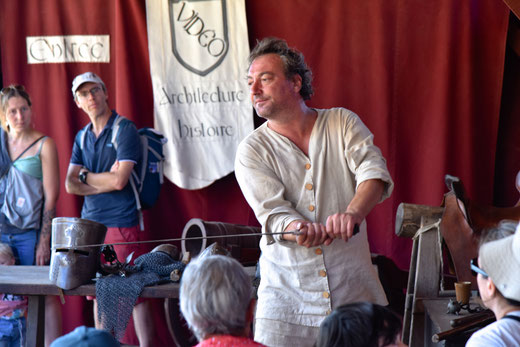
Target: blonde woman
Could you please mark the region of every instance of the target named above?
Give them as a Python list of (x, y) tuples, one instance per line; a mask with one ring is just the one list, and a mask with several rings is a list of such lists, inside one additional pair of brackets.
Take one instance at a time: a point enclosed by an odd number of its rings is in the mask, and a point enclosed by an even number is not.
[[(57, 151), (55, 143), (52, 139), (33, 128), (33, 116), (31, 107), (32, 103), (29, 95), (23, 86), (11, 85), (2, 89), (0, 95), (0, 118), (1, 122), (0, 137), (0, 240), (12, 248), (17, 265), (43, 265), (48, 264), (50, 257), (51, 222), (55, 215), (55, 208), (59, 193), (59, 168)], [(53, 328), (47, 329), (46, 340), (56, 338), (61, 333), (61, 311), (55, 300), (48, 299), (48, 318), (52, 314), (52, 319), (45, 319)]]

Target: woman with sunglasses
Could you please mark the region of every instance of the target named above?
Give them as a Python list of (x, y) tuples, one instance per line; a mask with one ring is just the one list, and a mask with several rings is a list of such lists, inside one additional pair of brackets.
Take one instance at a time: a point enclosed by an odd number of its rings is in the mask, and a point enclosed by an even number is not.
[[(506, 222), (502, 221), (497, 228), (487, 232), (495, 240), (485, 242), (480, 246), (478, 259), (473, 259), (470, 265), (473, 272), (476, 276), (480, 295), (485, 306), (492, 310), (497, 321), (474, 333), (468, 341), (465, 347), (490, 346), (520, 346), (520, 229), (517, 222)], [(510, 235), (497, 239), (497, 235), (509, 235)]]
[[(52, 220), (55, 216), (55, 208), (59, 193), (59, 170), (57, 150), (55, 143), (52, 139), (33, 128), (33, 116), (31, 107), (32, 103), (29, 95), (23, 86), (11, 85), (2, 89), (0, 95), (0, 121), (1, 125), (0, 134), (0, 241), (12, 247), (17, 265), (47, 265), (51, 254), (50, 249), (51, 227)], [(61, 314), (60, 308), (50, 296), (47, 302), (51, 302), (48, 314), (53, 315), (53, 319), (46, 319), (53, 327), (54, 335), (48, 331), (46, 338), (51, 339), (61, 332), (61, 315), (58, 321), (56, 316)]]

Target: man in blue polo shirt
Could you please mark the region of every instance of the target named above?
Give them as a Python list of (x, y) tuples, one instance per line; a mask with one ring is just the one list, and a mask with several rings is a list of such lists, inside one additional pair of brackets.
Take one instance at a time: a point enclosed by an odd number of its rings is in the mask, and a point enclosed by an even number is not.
[[(134, 123), (125, 119), (120, 124), (116, 139), (117, 151), (112, 144), (112, 126), (117, 116), (116, 112), (109, 109), (108, 96), (105, 84), (97, 75), (91, 72), (87, 72), (75, 77), (72, 84), (72, 93), (77, 106), (87, 114), (91, 122), (76, 134), (66, 180), (66, 189), (68, 193), (84, 196), (84, 202), (81, 214), (82, 218), (102, 223), (108, 228), (105, 243), (112, 243), (141, 241), (138, 213), (134, 195), (129, 180), (134, 167), (140, 159), (140, 139)], [(133, 314), (137, 337), (141, 346), (152, 346), (154, 333), (151, 321), (151, 307), (149, 301), (141, 301), (135, 306)], [(140, 244), (114, 246), (119, 260), (124, 261), (130, 253), (134, 251), (134, 258), (146, 252)], [(97, 320), (97, 305), (94, 304), (94, 315), (97, 328), (103, 328)]]

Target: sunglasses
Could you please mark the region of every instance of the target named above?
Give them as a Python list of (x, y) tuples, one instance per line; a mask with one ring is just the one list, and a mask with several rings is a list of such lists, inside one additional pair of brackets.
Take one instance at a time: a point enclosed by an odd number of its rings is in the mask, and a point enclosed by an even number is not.
[(20, 85), (10, 85), (10, 86), (2, 88), (0, 92), (0, 95), (6, 95), (11, 92), (14, 91), (22, 92), (26, 90), (25, 89), (24, 86)]
[(489, 276), (486, 272), (477, 266), (478, 262), (478, 260), (477, 258), (473, 258), (470, 262), (470, 266), (472, 275), (476, 277), (477, 275), (477, 273), (482, 275), (483, 277), (488, 278)]

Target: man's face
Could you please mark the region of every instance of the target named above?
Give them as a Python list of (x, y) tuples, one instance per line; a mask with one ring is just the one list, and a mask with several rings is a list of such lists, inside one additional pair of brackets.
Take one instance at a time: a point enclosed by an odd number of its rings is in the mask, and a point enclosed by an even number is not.
[(300, 99), (299, 91), (301, 87), (301, 80), (298, 75), (289, 80), (285, 75), (283, 64), (281, 58), (275, 54), (267, 54), (256, 58), (252, 63), (249, 69), (248, 76), (248, 82), (252, 103), (258, 115), (267, 119), (276, 119), (279, 114), (292, 102)]
[(107, 100), (108, 98), (106, 94), (101, 85), (96, 83), (86, 82), (79, 87), (76, 92), (75, 100), (78, 107), (80, 108), (90, 116), (96, 117), (105, 113), (108, 107)]

